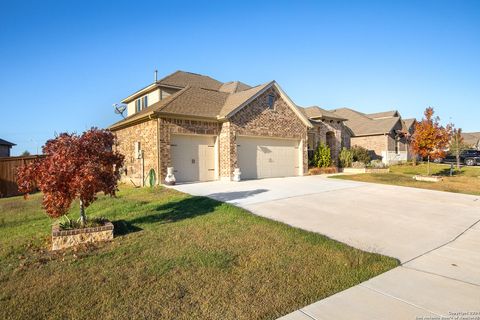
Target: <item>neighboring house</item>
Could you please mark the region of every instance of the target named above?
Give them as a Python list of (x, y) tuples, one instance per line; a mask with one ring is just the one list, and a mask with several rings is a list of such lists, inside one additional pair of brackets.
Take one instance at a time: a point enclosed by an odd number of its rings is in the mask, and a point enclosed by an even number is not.
[(0, 157), (10, 157), (10, 149), (17, 144), (12, 143), (2, 139), (0, 139)]
[(345, 123), (350, 132), (350, 145), (353, 146), (357, 145), (365, 148), (369, 150), (373, 158), (380, 159), (386, 164), (402, 161), (410, 160), (412, 157), (409, 144), (409, 137), (413, 134), (415, 122), (415, 119), (409, 119), (403, 120), (397, 110), (370, 114), (366, 114), (349, 108), (341, 108), (329, 111), (332, 113), (347, 120)]
[[(321, 121), (341, 121), (341, 117), (315, 117), (310, 121), (302, 110), (295, 105), (275, 81), (252, 87), (239, 81), (223, 83), (207, 76), (182, 71), (178, 71), (136, 92), (123, 100), (128, 107), (128, 114), (126, 118), (112, 125), (109, 129), (117, 135), (119, 143), (118, 150), (125, 155), (125, 166), (122, 178), (126, 182), (130, 181), (138, 185), (143, 185), (150, 173), (154, 173), (158, 182), (163, 182), (166, 176), (168, 167), (174, 167), (174, 173), (178, 182), (195, 181), (206, 181), (220, 179), (231, 180), (237, 167), (241, 170), (243, 179), (304, 175), (308, 171), (307, 152), (307, 132), (316, 126), (311, 122)], [(331, 127), (334, 133), (338, 124), (331, 122)], [(322, 128), (322, 134), (330, 131)]]
[(472, 147), (478, 150), (480, 150), (480, 132), (473, 132), (469, 133), (462, 133), (462, 135), (464, 139), (464, 143), (470, 147)]
[(333, 163), (337, 162), (339, 153), (342, 147), (350, 147), (350, 134), (344, 124), (346, 119), (333, 113), (316, 106), (312, 106), (301, 109), (304, 114), (308, 117), (313, 127), (308, 130), (308, 146), (309, 158), (311, 158), (315, 150), (320, 143), (330, 146)]

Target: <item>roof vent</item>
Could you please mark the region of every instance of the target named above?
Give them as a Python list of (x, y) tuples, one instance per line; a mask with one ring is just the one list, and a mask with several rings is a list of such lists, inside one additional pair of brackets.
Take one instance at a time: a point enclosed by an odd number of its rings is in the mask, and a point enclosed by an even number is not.
[(154, 73), (154, 82), (156, 83), (158, 80), (158, 70), (155, 70)]

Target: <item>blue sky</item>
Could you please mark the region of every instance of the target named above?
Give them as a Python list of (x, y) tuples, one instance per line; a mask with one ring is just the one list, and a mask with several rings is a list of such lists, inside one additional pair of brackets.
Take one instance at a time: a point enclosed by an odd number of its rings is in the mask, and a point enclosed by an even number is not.
[(480, 1), (274, 1), (270, 2), (228, 1), (164, 1), (12, 1), (0, 0), (0, 92), (3, 99), (1, 108), (0, 137), (18, 144), (13, 150), (16, 155), (28, 149), (32, 153), (57, 132), (68, 131), (80, 132), (92, 126), (105, 127), (120, 119), (113, 112), (112, 104), (153, 81), (153, 70), (158, 69), (160, 77), (179, 69), (209, 75), (221, 81), (239, 80), (254, 85), (275, 79), (296, 103), (303, 106), (318, 105), (325, 108), (351, 107), (367, 113), (395, 109), (399, 110), (404, 118), (413, 117), (420, 118), (425, 107), (433, 106), (444, 123), (451, 121), (466, 131), (480, 131)]

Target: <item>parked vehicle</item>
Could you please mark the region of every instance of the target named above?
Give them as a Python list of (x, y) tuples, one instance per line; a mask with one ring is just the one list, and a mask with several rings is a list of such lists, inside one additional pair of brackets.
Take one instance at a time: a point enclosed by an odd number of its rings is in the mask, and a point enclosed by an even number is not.
[[(464, 165), (471, 166), (480, 165), (480, 150), (469, 149), (468, 150), (464, 150), (460, 155), (460, 163)], [(452, 154), (448, 154), (446, 157), (441, 160), (441, 162), (446, 163), (456, 163), (457, 161), (456, 156)]]

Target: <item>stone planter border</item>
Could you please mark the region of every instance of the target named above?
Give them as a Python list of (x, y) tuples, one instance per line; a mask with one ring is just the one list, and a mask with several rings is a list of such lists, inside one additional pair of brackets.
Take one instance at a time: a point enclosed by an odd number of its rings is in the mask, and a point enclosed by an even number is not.
[(439, 176), (426, 176), (417, 175), (413, 176), (413, 179), (417, 181), (435, 182), (438, 182), (443, 181), (443, 178)]
[(58, 224), (52, 225), (52, 250), (59, 250), (78, 245), (84, 243), (88, 243), (105, 241), (109, 241), (113, 239), (113, 231), (114, 227), (112, 223), (108, 221), (103, 226), (86, 228), (67, 230), (61, 230)]
[(344, 173), (356, 174), (367, 173), (389, 173), (391, 169), (387, 168), (343, 168), (342, 171)]

